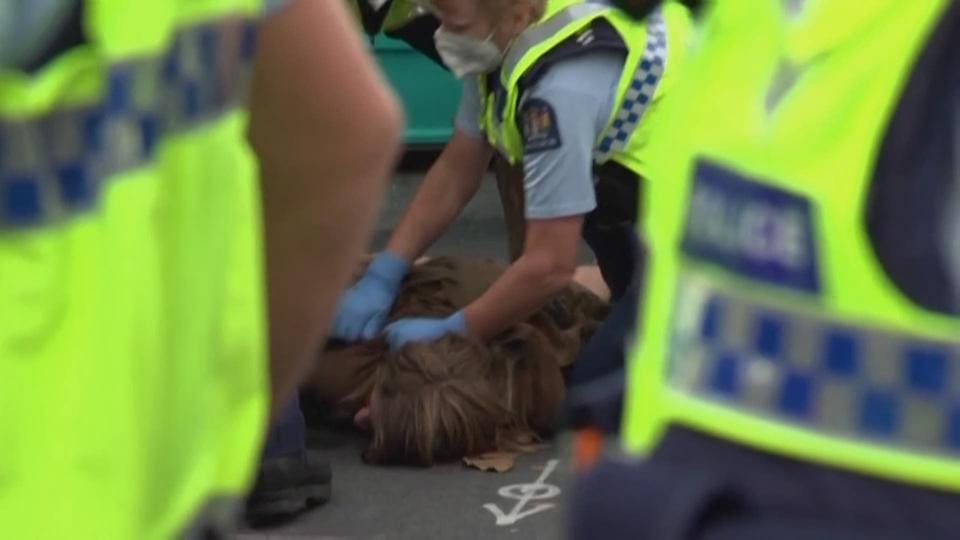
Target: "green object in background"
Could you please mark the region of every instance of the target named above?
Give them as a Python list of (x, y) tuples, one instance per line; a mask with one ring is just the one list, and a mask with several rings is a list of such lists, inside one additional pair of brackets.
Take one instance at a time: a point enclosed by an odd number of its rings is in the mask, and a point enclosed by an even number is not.
[(455, 77), (402, 42), (378, 35), (375, 41), (374, 50), (379, 63), (404, 105), (408, 124), (405, 140), (408, 145), (419, 145), (432, 146), (445, 144), (452, 133), (454, 119), (461, 95), (461, 86)]

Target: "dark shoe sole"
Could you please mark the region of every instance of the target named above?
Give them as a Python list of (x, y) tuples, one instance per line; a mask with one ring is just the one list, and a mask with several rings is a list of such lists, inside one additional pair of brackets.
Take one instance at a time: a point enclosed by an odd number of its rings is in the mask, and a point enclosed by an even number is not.
[(248, 502), (246, 520), (251, 527), (259, 528), (277, 525), (291, 520), (303, 512), (320, 506), (328, 502), (331, 497), (331, 484), (307, 485), (272, 491), (267, 494), (259, 494)]

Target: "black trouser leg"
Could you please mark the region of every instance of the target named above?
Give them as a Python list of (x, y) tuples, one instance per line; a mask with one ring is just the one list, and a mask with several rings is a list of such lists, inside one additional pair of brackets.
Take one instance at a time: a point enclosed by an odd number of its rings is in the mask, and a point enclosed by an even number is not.
[(585, 220), (582, 235), (584, 239), (595, 255), (602, 275), (611, 292), (613, 301), (617, 301), (625, 295), (628, 288), (632, 284), (637, 273), (637, 254), (638, 250), (636, 236), (632, 223), (623, 223), (609, 224), (603, 222), (603, 216), (597, 212), (588, 215)]

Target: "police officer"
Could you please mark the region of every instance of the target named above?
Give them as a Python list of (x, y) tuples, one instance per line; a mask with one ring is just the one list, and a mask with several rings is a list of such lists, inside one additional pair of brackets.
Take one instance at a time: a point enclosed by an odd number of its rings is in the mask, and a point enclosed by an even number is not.
[(960, 386), (960, 107), (960, 1), (946, 0), (912, 3), (725, 0), (707, 3), (698, 48), (668, 114), (668, 132), (656, 170), (664, 181), (651, 185), (644, 227), (651, 253), (636, 349), (630, 367), (622, 442), (630, 458), (604, 461), (581, 482), (574, 503), (574, 538), (885, 538), (955, 538), (960, 526)]
[(603, 5), (572, 0), (479, 2), (471, 0), (443, 0), (430, 5), (442, 23), (435, 37), (439, 53), (450, 69), (464, 80), (464, 95), (452, 139), (426, 177), (383, 252), (372, 262), (363, 278), (342, 298), (332, 335), (347, 340), (370, 339), (379, 333), (408, 266), (430, 246), (476, 192), (494, 149), (514, 164), (523, 165), (527, 224), (524, 253), (486, 294), (463, 310), (445, 319), (401, 320), (386, 328), (387, 339), (394, 348), (409, 342), (431, 340), (452, 333), (487, 339), (530, 314), (569, 282), (575, 266), (577, 239), (582, 230), (616, 296), (623, 296), (633, 276), (635, 262), (630, 255), (640, 180), (650, 178), (648, 148), (664, 96), (670, 93), (688, 22), (686, 10), (672, 2), (640, 24)]
[[(215, 526), (227, 526), (233, 505), (249, 482), (268, 411), (266, 315), (261, 256), (260, 205), (254, 157), (245, 141), (244, 97), (262, 3), (248, 0), (81, 1), (77, 0), (31, 0), (0, 5), (0, 317), (0, 527), (8, 538), (138, 538), (211, 537)], [(337, 3), (294, 1), (272, 20), (260, 42), (250, 133), (262, 170), (269, 278), (273, 400), (282, 405), (305, 369), (329, 321), (335, 299), (366, 239), (400, 131), (398, 110), (350, 28), (345, 9)], [(361, 137), (379, 150), (360, 148)]]

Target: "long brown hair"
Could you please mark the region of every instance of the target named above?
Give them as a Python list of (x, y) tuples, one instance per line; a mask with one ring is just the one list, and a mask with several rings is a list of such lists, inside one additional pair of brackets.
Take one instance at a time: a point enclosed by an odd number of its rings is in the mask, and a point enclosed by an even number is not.
[(498, 432), (512, 413), (504, 405), (491, 378), (492, 359), (489, 350), (476, 343), (460, 338), (448, 337), (434, 343), (409, 345), (398, 352), (389, 354), (378, 373), (371, 399), (371, 417), (372, 441), (364, 456), (370, 463), (398, 463), (427, 465), (490, 450), (496, 446)]

